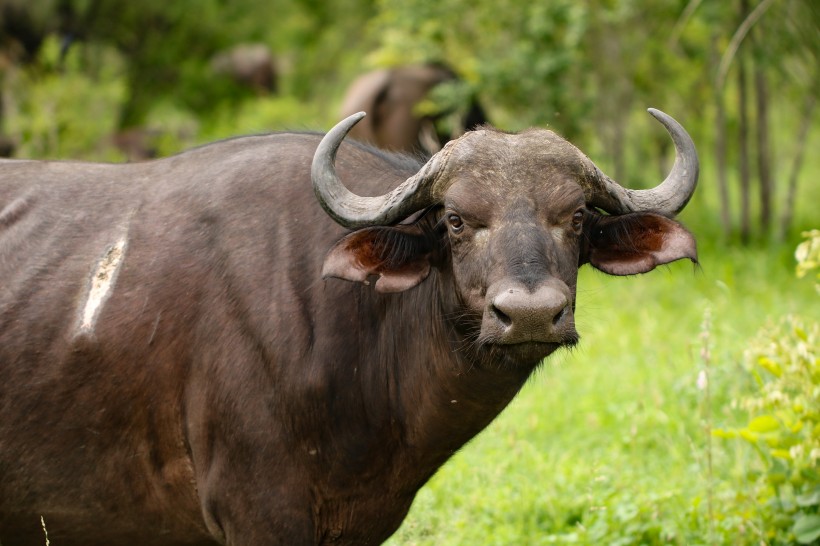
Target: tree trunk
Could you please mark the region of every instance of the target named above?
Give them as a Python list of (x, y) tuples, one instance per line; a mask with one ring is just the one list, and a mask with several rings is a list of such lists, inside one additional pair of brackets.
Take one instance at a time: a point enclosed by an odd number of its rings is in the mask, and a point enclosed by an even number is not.
[[(769, 233), (771, 226), (774, 187), (771, 175), (771, 160), (768, 118), (768, 88), (764, 65), (759, 59), (754, 60), (754, 74), (757, 150), (757, 166), (759, 182), (760, 212), (760, 224), (761, 232), (765, 234)], [(756, 40), (757, 33), (753, 33), (752, 37)]]
[(812, 120), (817, 101), (816, 96), (813, 90), (809, 90), (806, 95), (802, 110), (802, 117), (797, 137), (797, 150), (793, 159), (788, 181), (788, 189), (781, 220), (780, 238), (784, 241), (789, 235), (793, 218), (794, 206), (796, 198), (799, 174), (802, 167), (809, 132), (812, 125)]
[(750, 206), (751, 181), (749, 159), (749, 129), (746, 64), (743, 53), (737, 56), (738, 78), (738, 158), (741, 211), (740, 230), (741, 241), (745, 244), (749, 242), (751, 237)]
[[(729, 189), (727, 173), (727, 150), (726, 117), (723, 90), (716, 85), (714, 94), (716, 114), (715, 119), (715, 149), (717, 176), (720, 206), (720, 217), (725, 236), (729, 237), (732, 231), (731, 216), (731, 205), (729, 195)], [(713, 72), (717, 73), (719, 64), (718, 35), (713, 35), (711, 43), (711, 55), (710, 62)]]

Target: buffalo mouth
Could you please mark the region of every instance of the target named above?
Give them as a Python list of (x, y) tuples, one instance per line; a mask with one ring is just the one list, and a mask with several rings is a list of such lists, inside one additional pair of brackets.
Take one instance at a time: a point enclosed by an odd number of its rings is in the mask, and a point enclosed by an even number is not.
[(572, 332), (555, 341), (527, 341), (516, 343), (509, 343), (486, 341), (480, 344), (483, 360), (493, 367), (507, 368), (512, 367), (529, 367), (537, 365), (544, 359), (556, 351), (563, 348), (570, 349), (578, 344), (579, 338), (578, 333)]
[(530, 369), (559, 349), (570, 349), (577, 345), (580, 338), (571, 316), (558, 328), (533, 328), (527, 332), (513, 331), (514, 335), (510, 335), (511, 330), (502, 328), (489, 330), (482, 328), (483, 316), (475, 311), (467, 311), (454, 322), (456, 336), (453, 340), (453, 349), (461, 353), (476, 366), (483, 369)]

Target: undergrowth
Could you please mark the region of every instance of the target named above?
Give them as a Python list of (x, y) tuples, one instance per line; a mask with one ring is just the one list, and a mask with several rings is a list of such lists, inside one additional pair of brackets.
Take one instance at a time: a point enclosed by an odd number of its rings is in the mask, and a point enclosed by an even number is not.
[[(767, 325), (750, 341), (743, 367), (755, 388), (733, 401), (749, 415), (745, 426), (714, 431), (716, 436), (746, 442), (759, 457), (758, 465), (746, 474), (758, 513), (765, 526), (765, 539), (772, 544), (816, 544), (820, 539), (820, 474), (817, 467), (820, 460), (820, 324), (815, 320), (789, 315)], [(813, 270), (820, 268), (820, 230), (804, 233), (807, 238), (796, 251), (798, 277), (804, 277)]]

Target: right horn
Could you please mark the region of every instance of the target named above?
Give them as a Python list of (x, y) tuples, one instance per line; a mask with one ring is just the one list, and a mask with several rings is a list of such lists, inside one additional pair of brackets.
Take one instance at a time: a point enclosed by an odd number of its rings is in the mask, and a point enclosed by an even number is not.
[(336, 153), (344, 138), (353, 126), (366, 115), (362, 112), (350, 116), (333, 127), (322, 139), (314, 155), (312, 164), (311, 175), (314, 191), (320, 204), (337, 223), (349, 229), (355, 229), (376, 225), (390, 225), (419, 210), (423, 209), (436, 201), (432, 186), (447, 155), (443, 150), (432, 157), (420, 170), (389, 193), (374, 197), (364, 197), (354, 194), (347, 189), (337, 175), (335, 165)]
[(672, 117), (654, 108), (649, 108), (648, 112), (664, 126), (672, 138), (676, 152), (676, 157), (670, 173), (662, 183), (654, 188), (643, 190), (631, 190), (623, 187), (596, 168), (600, 193), (596, 192), (590, 199), (589, 203), (610, 213), (619, 214), (638, 211), (652, 211), (671, 217), (677, 215), (689, 201), (696, 187), (699, 173), (699, 161), (693, 141), (684, 128)]

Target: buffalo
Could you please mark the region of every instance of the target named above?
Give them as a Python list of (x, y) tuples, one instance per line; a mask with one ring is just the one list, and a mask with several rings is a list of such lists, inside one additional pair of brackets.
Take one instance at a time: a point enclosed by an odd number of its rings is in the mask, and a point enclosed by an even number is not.
[(210, 67), (214, 74), (220, 76), (228, 78), (238, 85), (250, 89), (260, 96), (277, 92), (278, 82), (277, 72), (273, 56), (270, 50), (265, 44), (255, 43), (237, 44), (229, 49), (220, 52), (211, 59)]
[(487, 120), (484, 111), (476, 99), (471, 99), (464, 112), (455, 114), (459, 118), (449, 132), (444, 132), (436, 128), (440, 119), (452, 113), (448, 111), (432, 114), (419, 114), (415, 109), (437, 85), (458, 81), (458, 77), (449, 67), (436, 63), (403, 66), (369, 72), (356, 79), (347, 90), (341, 109), (342, 116), (346, 117), (360, 111), (366, 111), (370, 115), (351, 130), (350, 137), (386, 150), (429, 155), (438, 152), (444, 144), (452, 138), (460, 136), (463, 132), (484, 124)]
[(165, 158), (130, 165), (0, 159), (0, 541), (5, 546), (41, 545), (47, 535), (52, 545), (165, 545), (378, 544), (398, 528), (419, 489), (451, 455), (498, 416), (545, 357), (580, 340), (574, 322), (577, 271), (584, 263), (613, 275), (635, 275), (684, 257), (696, 262), (695, 238), (674, 219), (695, 190), (699, 167), (694, 145), (684, 129), (666, 113), (650, 110), (670, 134), (678, 154), (667, 179), (653, 189), (628, 190), (607, 176), (576, 147), (549, 130), (533, 129), (513, 135), (485, 127), (453, 140), (425, 163), (343, 139), (362, 115), (350, 116), (326, 134), (284, 133), (230, 139)]

